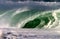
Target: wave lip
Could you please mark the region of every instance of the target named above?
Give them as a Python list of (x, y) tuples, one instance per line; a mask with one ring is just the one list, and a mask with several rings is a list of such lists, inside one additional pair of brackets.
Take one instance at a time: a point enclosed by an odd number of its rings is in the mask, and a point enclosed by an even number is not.
[[(52, 11), (29, 10), (29, 9), (26, 9), (25, 12), (23, 8), (20, 13), (20, 9), (17, 10), (15, 9), (15, 10), (10, 10), (10, 11), (8, 11), (0, 15), (0, 23), (1, 25), (0, 25), (2, 27), (2, 26), (5, 27), (6, 26), (7, 27), (23, 28), (24, 29), (24, 28), (37, 28), (37, 29), (43, 29), (44, 28), (44, 29), (59, 28), (59, 25), (60, 25), (60, 19), (59, 18), (60, 18), (60, 9), (59, 10), (52, 10)], [(3, 25), (2, 24), (3, 23)], [(4, 25), (6, 25), (4, 26)], [(5, 23), (5, 24), (4, 24)]]

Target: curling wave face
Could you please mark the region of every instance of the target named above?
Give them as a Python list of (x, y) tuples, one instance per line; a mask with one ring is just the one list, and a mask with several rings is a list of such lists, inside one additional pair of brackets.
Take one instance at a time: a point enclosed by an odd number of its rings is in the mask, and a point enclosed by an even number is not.
[(16, 10), (15, 8), (14, 10), (10, 10), (1, 14), (0, 15), (0, 27), (5, 27), (3, 28), (7, 27), (11, 27), (22, 28), (37, 28), (41, 29), (44, 28), (45, 29), (54, 28), (58, 29), (56, 28), (60, 28), (59, 26), (60, 24), (60, 20), (59, 22), (60, 18), (59, 20), (60, 16), (60, 11), (59, 13), (60, 10), (58, 10), (46, 11), (34, 10), (22, 9), (23, 10), (18, 9)]

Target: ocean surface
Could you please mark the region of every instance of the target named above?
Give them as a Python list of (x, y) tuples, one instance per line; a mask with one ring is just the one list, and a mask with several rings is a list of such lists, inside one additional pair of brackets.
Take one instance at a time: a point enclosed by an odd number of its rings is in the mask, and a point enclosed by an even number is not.
[(51, 29), (51, 28), (55, 29), (59, 29), (60, 27), (60, 2), (31, 2), (33, 1), (29, 2), (30, 1), (24, 2), (15, 2), (7, 1), (9, 2), (0, 3), (0, 28), (8, 28), (12, 27), (17, 28), (27, 28), (27, 29), (31, 28), (35, 29), (33, 28), (42, 29)]

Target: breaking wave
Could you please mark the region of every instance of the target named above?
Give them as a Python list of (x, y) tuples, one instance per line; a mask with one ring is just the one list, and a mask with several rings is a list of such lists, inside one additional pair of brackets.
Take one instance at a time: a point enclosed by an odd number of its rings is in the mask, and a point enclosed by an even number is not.
[(10, 10), (5, 12), (1, 14), (0, 15), (0, 27), (5, 27), (3, 28), (7, 27), (11, 27), (22, 28), (36, 28), (43, 29), (41, 28), (47, 29), (52, 28), (56, 28), (56, 29), (60, 28), (59, 24), (60, 26), (60, 9), (57, 10), (47, 11), (34, 10), (24, 9), (20, 10), (22, 9), (13, 9), (15, 10)]

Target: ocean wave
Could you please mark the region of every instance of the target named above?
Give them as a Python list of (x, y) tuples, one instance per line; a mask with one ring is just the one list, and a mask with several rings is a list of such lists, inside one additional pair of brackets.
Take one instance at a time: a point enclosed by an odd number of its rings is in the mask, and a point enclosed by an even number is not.
[[(60, 9), (56, 10), (47, 11), (33, 10), (25, 9), (27, 10), (23, 9), (22, 10), (18, 9), (13, 9), (15, 10), (10, 10), (5, 12), (2, 14), (0, 14), (0, 27), (9, 27), (22, 28), (32, 28), (43, 29), (41, 28), (47, 29), (54, 28), (58, 29), (60, 24), (60, 20), (59, 22), (60, 18), (60, 11), (59, 13)], [(24, 12), (24, 10), (25, 10), (25, 11)], [(18, 11), (18, 12), (17, 13), (17, 11)], [(21, 11), (21, 12), (20, 13), (20, 11)]]

